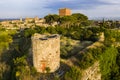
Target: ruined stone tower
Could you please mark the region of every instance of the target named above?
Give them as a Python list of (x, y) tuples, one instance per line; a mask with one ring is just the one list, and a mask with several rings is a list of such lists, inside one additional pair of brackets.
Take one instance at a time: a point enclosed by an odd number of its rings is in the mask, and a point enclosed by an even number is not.
[(33, 60), (33, 64), (37, 71), (37, 72), (46, 73), (48, 68), (49, 68), (50, 71), (48, 72), (53, 72), (57, 70), (59, 68), (60, 64), (60, 36), (56, 34), (51, 35), (47, 36), (49, 35), (45, 35), (37, 34), (37, 33), (33, 35), (32, 38), (32, 46)]

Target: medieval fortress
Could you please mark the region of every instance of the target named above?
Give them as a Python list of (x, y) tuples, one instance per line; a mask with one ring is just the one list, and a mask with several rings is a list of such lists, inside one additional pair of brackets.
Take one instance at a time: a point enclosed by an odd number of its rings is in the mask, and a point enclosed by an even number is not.
[(60, 36), (56, 34), (48, 35), (43, 35), (35, 33), (31, 38), (32, 42), (32, 48), (33, 60), (33, 64), (37, 71), (37, 72), (46, 73), (49, 68), (49, 72), (54, 72), (59, 68), (60, 64)]

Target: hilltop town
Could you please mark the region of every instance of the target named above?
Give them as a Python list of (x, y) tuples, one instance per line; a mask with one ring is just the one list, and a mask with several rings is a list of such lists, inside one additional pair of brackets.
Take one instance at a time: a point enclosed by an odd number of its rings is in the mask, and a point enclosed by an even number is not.
[[(51, 19), (53, 19), (53, 21), (50, 25), (49, 21), (47, 21), (45, 17), (43, 18), (36, 17), (34, 18), (28, 18), (30, 17), (17, 19), (15, 20), (16, 19), (12, 20), (8, 20), (2, 21), (0, 23), (0, 27), (8, 29), (21, 29), (30, 28), (34, 28), (36, 26), (43, 27), (56, 26), (60, 25), (60, 22), (58, 20), (54, 21), (55, 15), (56, 14), (51, 14), (47, 15), (50, 17), (51, 16), (50, 20)], [(114, 26), (114, 28), (119, 28), (120, 26), (120, 21), (118, 20), (111, 20), (107, 19), (109, 20), (104, 20), (104, 17), (103, 20), (92, 20), (88, 21), (91, 22), (92, 26), (101, 26), (103, 24), (107, 26), (105, 27), (109, 27)], [(62, 8), (60, 9), (59, 10), (59, 16), (62, 16), (60, 17), (64, 16), (68, 16), (72, 15), (72, 13), (70, 9), (68, 8)]]
[[(21, 29), (30, 28), (34, 28), (36, 26), (41, 26), (46, 27), (58, 25), (58, 24), (59, 23), (55, 22), (50, 25), (47, 23), (46, 24), (46, 20), (43, 18), (36, 17), (34, 18), (27, 18), (23, 19), (21, 18), (18, 20), (12, 20), (2, 21), (1, 20), (0, 25), (2, 28), (11, 29)], [(59, 15), (62, 16), (66, 16), (69, 15), (67, 16), (71, 15), (71, 10), (66, 8), (64, 9), (60, 9), (59, 11)]]
[(90, 20), (88, 18), (85, 14), (79, 13), (72, 13), (70, 9), (68, 8), (62, 8), (60, 9), (59, 10), (59, 15), (55, 14), (51, 14), (47, 15), (43, 18), (36, 17), (34, 18), (27, 18), (23, 19), (21, 18), (18, 20), (13, 20), (1, 21), (0, 24), (0, 76), (0, 80), (119, 80), (120, 78), (120, 63), (119, 59), (120, 59), (120, 21), (104, 20), (100, 21)]
[(48, 25), (49, 24), (45, 24), (45, 19), (40, 19), (37, 17), (33, 18), (25, 18), (23, 21), (22, 17), (20, 20), (12, 20), (4, 21), (0, 22), (0, 24), (3, 28), (10, 29), (18, 29), (27, 28), (31, 28), (29, 27), (34, 28), (36, 26), (42, 26), (47, 27)]

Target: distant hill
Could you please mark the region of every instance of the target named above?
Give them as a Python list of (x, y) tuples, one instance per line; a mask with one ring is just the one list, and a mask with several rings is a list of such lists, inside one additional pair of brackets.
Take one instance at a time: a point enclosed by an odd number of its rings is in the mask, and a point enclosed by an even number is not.
[[(21, 20), (18, 18), (1, 18), (0, 21), (12, 20)], [(23, 19), (24, 21), (24, 18)]]
[(0, 21), (11, 20), (20, 20), (17, 18), (7, 18), (3, 19), (0, 19)]
[(92, 20), (104, 20), (102, 19), (107, 20), (116, 20), (114, 21), (119, 20), (120, 20), (120, 17), (93, 17), (89, 19)]

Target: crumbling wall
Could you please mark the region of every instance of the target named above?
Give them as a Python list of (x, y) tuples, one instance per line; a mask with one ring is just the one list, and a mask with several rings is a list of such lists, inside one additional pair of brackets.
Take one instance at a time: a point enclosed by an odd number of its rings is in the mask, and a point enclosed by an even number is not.
[(83, 71), (82, 78), (81, 80), (101, 80), (101, 75), (99, 66), (99, 62), (95, 62), (92, 66)]

